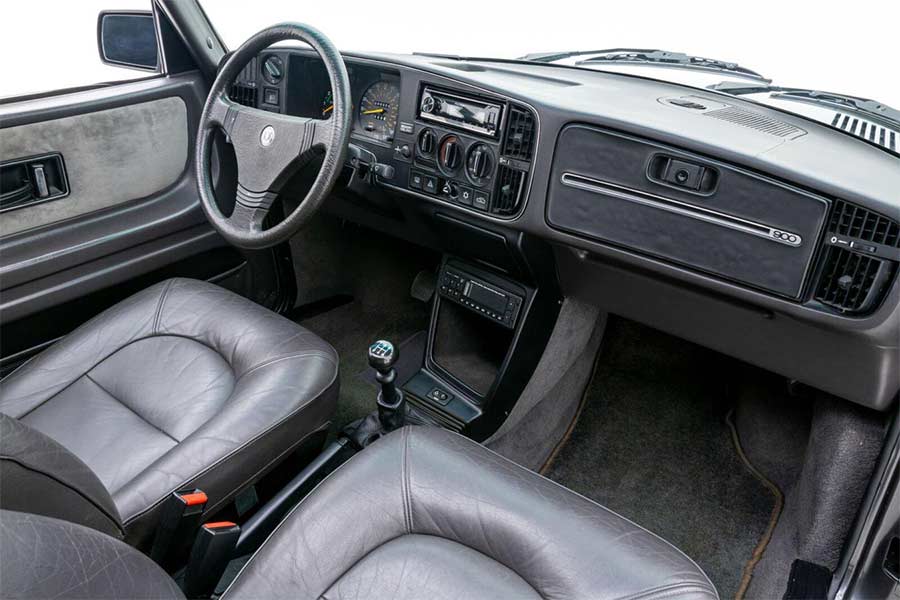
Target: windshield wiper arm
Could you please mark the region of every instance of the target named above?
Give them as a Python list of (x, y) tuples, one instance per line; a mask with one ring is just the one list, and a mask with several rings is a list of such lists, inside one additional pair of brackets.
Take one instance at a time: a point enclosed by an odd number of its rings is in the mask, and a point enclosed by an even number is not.
[[(576, 62), (577, 66), (596, 65), (606, 63), (650, 64), (655, 66), (702, 70), (720, 72), (727, 72), (769, 83), (772, 81), (757, 72), (735, 63), (661, 50), (631, 49), (614, 49), (581, 53), (570, 53), (567, 57), (582, 55), (591, 55), (590, 57)], [(552, 58), (551, 60), (560, 60), (560, 58)]]

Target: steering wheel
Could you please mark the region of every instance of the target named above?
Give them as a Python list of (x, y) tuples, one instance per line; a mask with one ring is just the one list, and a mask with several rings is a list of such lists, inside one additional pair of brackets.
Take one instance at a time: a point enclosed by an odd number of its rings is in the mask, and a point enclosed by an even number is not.
[[(265, 248), (284, 242), (310, 220), (330, 193), (342, 170), (351, 131), (351, 91), (346, 67), (338, 50), (321, 32), (307, 25), (294, 23), (282, 23), (260, 31), (239, 47), (220, 70), (211, 88), (202, 113), (195, 151), (195, 166), (201, 204), (210, 223), (230, 244), (247, 249)], [(237, 77), (249, 60), (274, 43), (286, 40), (299, 40), (311, 46), (323, 61), (330, 80), (334, 104), (331, 118), (327, 120), (289, 116), (244, 106), (232, 101), (227, 94)], [(217, 128), (224, 130), (233, 146), (237, 161), (238, 181), (233, 213), (228, 217), (224, 216), (216, 202), (210, 174), (212, 138)], [(317, 151), (325, 151), (324, 161), (312, 186), (303, 201), (279, 224), (264, 230), (263, 221), (286, 180)]]

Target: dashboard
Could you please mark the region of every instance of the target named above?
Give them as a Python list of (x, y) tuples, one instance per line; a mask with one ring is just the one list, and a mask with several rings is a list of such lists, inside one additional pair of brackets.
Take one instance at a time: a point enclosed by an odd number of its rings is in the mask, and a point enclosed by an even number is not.
[[(726, 95), (628, 75), (514, 62), (491, 62), (441, 56), (369, 54), (346, 54), (354, 111), (351, 143), (364, 148), (389, 169), (337, 196), (331, 206), (340, 216), (512, 272), (522, 266), (491, 250), (498, 238), (509, 248), (535, 238), (553, 249), (557, 274), (565, 295), (584, 297), (610, 311), (638, 320), (851, 400), (883, 410), (900, 390), (900, 322), (897, 277), (900, 263), (900, 159), (862, 141), (806, 119)], [(249, 63), (230, 94), (235, 100), (265, 110), (327, 120), (332, 96), (323, 64), (309, 51), (270, 49)], [(447, 221), (465, 225), (468, 238), (445, 232)]]

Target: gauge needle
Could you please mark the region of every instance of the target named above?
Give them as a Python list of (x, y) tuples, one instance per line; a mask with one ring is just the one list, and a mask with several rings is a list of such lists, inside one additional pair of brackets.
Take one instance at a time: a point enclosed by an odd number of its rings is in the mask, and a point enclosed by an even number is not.
[(334, 106), (333, 103), (331, 106), (330, 104), (327, 108), (323, 109), (322, 113), (323, 115), (333, 110)]
[(375, 108), (377, 109), (373, 109), (367, 110), (362, 112), (363, 115), (377, 114), (385, 112), (385, 108)]

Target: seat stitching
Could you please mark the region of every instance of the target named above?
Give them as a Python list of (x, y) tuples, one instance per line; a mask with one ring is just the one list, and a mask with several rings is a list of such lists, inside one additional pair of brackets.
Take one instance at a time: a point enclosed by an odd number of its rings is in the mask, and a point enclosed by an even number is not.
[(404, 517), (404, 523), (408, 534), (412, 533), (413, 523), (411, 500), (411, 496), (409, 487), (408, 468), (408, 446), (409, 440), (408, 429), (404, 427), (403, 434), (403, 445), (401, 475), (401, 493), (403, 505)]
[(717, 598), (719, 593), (712, 587), (694, 582), (682, 582), (680, 583), (668, 584), (646, 589), (636, 593), (618, 597), (613, 600), (646, 600), (665, 597), (690, 589), (700, 590), (708, 592), (712, 591)]
[[(466, 548), (495, 563), (507, 569), (516, 575), (542, 599), (547, 597), (523, 576), (511, 567), (505, 564), (496, 558), (466, 544), (461, 541), (438, 535), (422, 533), (410, 533), (397, 535), (383, 541), (366, 552), (350, 565), (328, 585), (326, 589), (317, 597), (322, 598), (328, 598), (324, 595), (345, 576), (351, 570), (375, 552), (386, 545), (402, 538), (406, 535), (415, 535), (425, 537), (430, 537), (448, 541)], [(246, 568), (253, 560), (252, 556), (243, 567)], [(232, 582), (236, 582), (240, 577), (240, 572)], [(227, 588), (226, 591), (220, 598), (224, 598), (228, 590)]]
[(242, 482), (232, 488), (231, 492), (214, 504), (204, 509), (205, 514), (213, 514), (224, 504), (231, 499), (233, 493), (239, 490), (253, 481), (262, 473), (266, 472), (272, 465), (278, 463), (284, 457), (288, 455), (317, 433), (324, 431), (327, 432), (331, 425), (331, 421), (328, 421), (320, 427), (310, 432), (282, 452)]
[(689, 556), (677, 547), (656, 533), (652, 532), (605, 506), (575, 491), (570, 489), (555, 481), (528, 469), (484, 445), (453, 431), (444, 430), (450, 435), (460, 439), (464, 442), (485, 450), (492, 455), (515, 470), (530, 475), (535, 475), (563, 491), (576, 496), (627, 523), (639, 530), (658, 540), (679, 554), (698, 570), (697, 571), (705, 578), (706, 582), (696, 581), (694, 585), (703, 586), (711, 583), (704, 570)]
[(245, 376), (256, 370), (276, 363), (285, 360), (296, 358), (301, 358), (311, 356), (320, 356), (327, 359), (333, 364), (337, 364), (332, 355), (324, 351), (315, 350), (313, 351), (308, 351), (271, 358), (250, 368), (238, 376), (235, 381), (235, 385)]
[(159, 332), (159, 325), (161, 318), (163, 306), (167, 297), (169, 291), (173, 283), (174, 279), (170, 279), (167, 283), (162, 292), (158, 301), (157, 307), (154, 318), (153, 331), (157, 335)]
[[(291, 419), (314, 401), (323, 395), (326, 391), (332, 387), (336, 380), (338, 375), (336, 370), (329, 382), (303, 404), (287, 415), (282, 419), (243, 444), (237, 447), (214, 463), (203, 470), (190, 476), (174, 489), (178, 489), (190, 481), (206, 474), (245, 449), (252, 445), (272, 431)], [(148, 507), (132, 516), (124, 523), (126, 527), (145, 514), (151, 511), (164, 500), (170, 496), (166, 493)], [(316, 355), (312, 355), (313, 358), (322, 356)]]
[(105, 393), (117, 402), (135, 415), (143, 421), (172, 440), (176, 445), (181, 442), (142, 415), (136, 410), (114, 395), (102, 385), (93, 378), (91, 377), (89, 373), (86, 373), (82, 376), (84, 377), (93, 383)]

